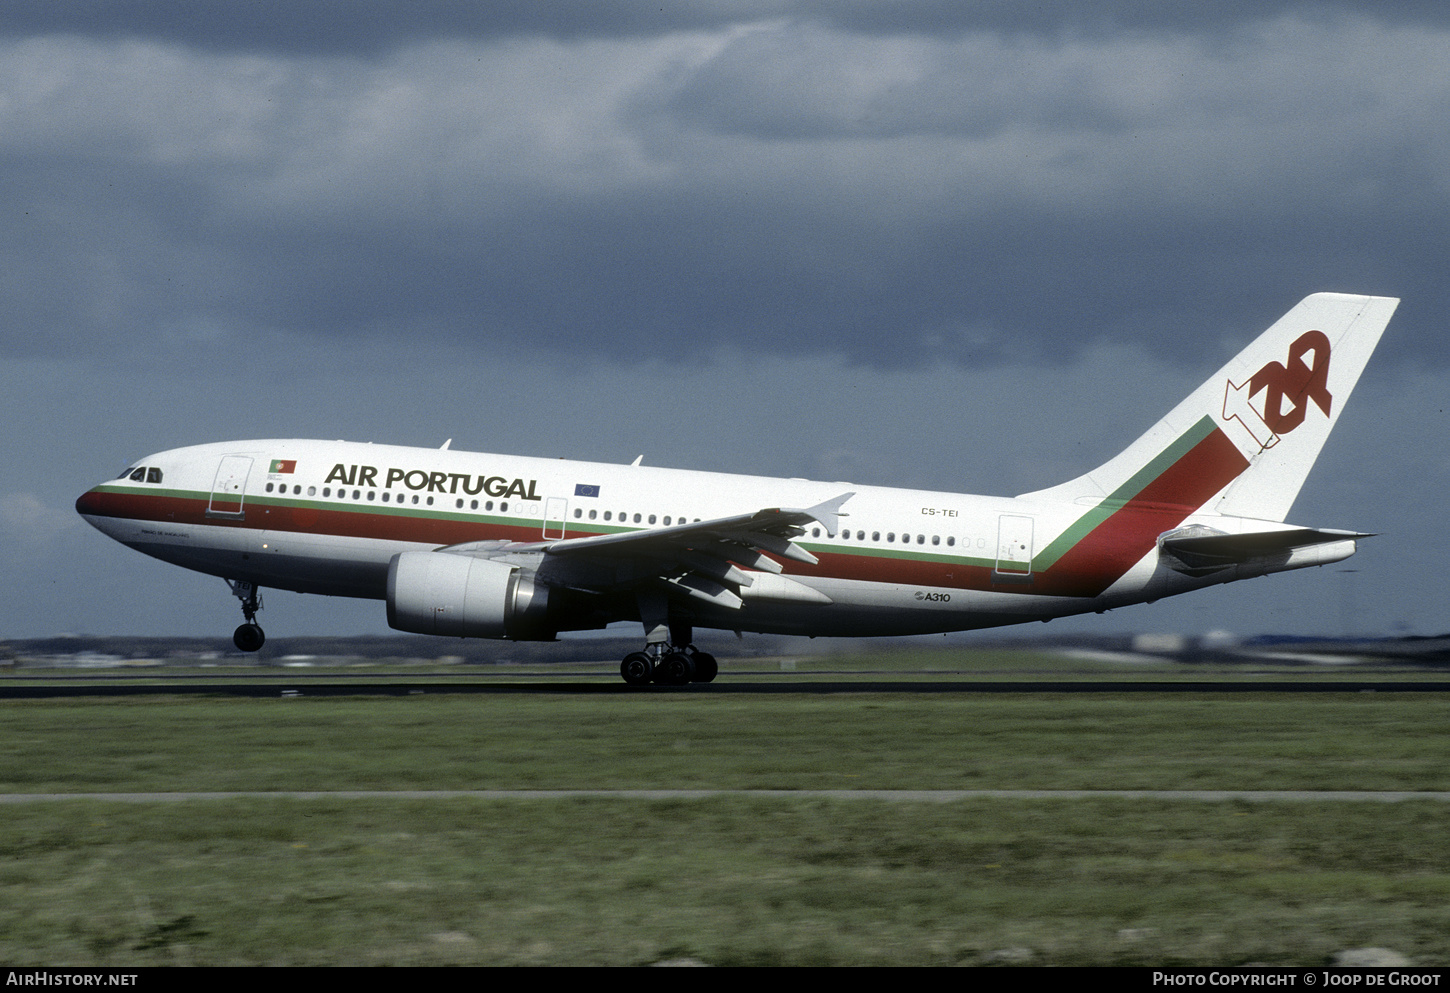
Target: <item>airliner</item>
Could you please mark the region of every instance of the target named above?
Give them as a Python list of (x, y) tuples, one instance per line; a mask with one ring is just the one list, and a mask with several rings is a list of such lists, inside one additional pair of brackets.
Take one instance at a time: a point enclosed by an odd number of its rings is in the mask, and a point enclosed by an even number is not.
[(1009, 498), (977, 495), (625, 465), (335, 441), (253, 440), (184, 447), (145, 457), (79, 497), (76, 510), (101, 532), (149, 556), (226, 580), (244, 615), (233, 637), (238, 650), (256, 652), (265, 640), (256, 618), (264, 588), (384, 600), (390, 626), (401, 631), (458, 637), (543, 640), (624, 620), (641, 622), (645, 644), (622, 660), (620, 674), (631, 685), (709, 682), (718, 674), (718, 661), (692, 644), (694, 628), (817, 636), (903, 636), (983, 628), (1106, 610), (1265, 574), (1333, 563), (1352, 555), (1364, 533), (1285, 524), (1287, 514), (1397, 304), (1395, 298), (1319, 293), (1307, 297), (1115, 458), (1067, 483)]

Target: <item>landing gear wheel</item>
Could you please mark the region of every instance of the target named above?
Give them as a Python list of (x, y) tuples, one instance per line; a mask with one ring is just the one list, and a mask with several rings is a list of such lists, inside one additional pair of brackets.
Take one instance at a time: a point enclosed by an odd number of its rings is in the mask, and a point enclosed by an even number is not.
[(225, 579), (234, 596), (240, 600), (245, 622), (234, 631), (234, 644), (240, 651), (248, 653), (259, 651), (265, 641), (265, 635), (256, 621), (256, 615), (262, 605), (259, 591), (255, 584), (248, 581), (237, 581)]
[(234, 633), (234, 643), (240, 651), (249, 653), (258, 651), (263, 645), (265, 641), (265, 635), (260, 626), (254, 623), (244, 623), (237, 628)]
[(677, 686), (689, 684), (695, 677), (695, 667), (690, 656), (682, 652), (670, 652), (665, 654), (655, 672), (655, 680), (664, 685), (672, 685)]
[(718, 664), (716, 658), (708, 653), (694, 651), (691, 656), (695, 672), (693, 682), (712, 682), (718, 674)]
[(643, 652), (635, 652), (626, 656), (622, 662), (620, 671), (622, 677), (628, 685), (640, 686), (650, 684), (653, 673), (653, 664), (649, 655)]

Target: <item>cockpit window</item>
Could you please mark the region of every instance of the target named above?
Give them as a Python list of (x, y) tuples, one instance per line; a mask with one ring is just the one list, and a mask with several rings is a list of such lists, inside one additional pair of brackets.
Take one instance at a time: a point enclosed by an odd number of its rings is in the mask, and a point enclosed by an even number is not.
[(136, 482), (157, 483), (162, 482), (162, 469), (155, 467), (129, 467), (116, 478), (121, 479), (129, 479)]

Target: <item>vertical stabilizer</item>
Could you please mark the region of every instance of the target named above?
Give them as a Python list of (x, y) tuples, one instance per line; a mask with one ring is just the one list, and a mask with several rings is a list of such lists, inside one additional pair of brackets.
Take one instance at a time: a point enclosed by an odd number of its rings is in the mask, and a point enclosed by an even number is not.
[(1397, 305), (1395, 298), (1319, 293), (1307, 297), (1118, 456), (1089, 473), (1061, 485), (1022, 496), (1034, 498), (1119, 503), (1145, 500), (1270, 521), (1283, 521)]

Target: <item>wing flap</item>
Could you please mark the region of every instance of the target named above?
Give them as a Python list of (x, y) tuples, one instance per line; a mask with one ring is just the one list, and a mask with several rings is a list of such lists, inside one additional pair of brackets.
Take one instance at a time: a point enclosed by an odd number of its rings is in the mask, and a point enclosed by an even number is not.
[(797, 582), (783, 579), (780, 558), (815, 565), (819, 559), (793, 540), (804, 534), (808, 524), (820, 524), (831, 537), (838, 531), (843, 505), (856, 494), (850, 491), (808, 508), (769, 508), (713, 520), (584, 537), (525, 543), (482, 541), (450, 546), (442, 551), (491, 558), (527, 556), (535, 560), (541, 581), (575, 588), (626, 589), (662, 579), (673, 592), (732, 609), (741, 608), (744, 594), (765, 577), (776, 581), (756, 591), (756, 599), (789, 599), (797, 602), (830, 603), (830, 599)]
[(721, 583), (695, 573), (688, 573), (673, 580), (669, 585), (682, 589), (689, 595), (713, 604), (731, 609), (739, 609), (744, 602), (738, 593)]

